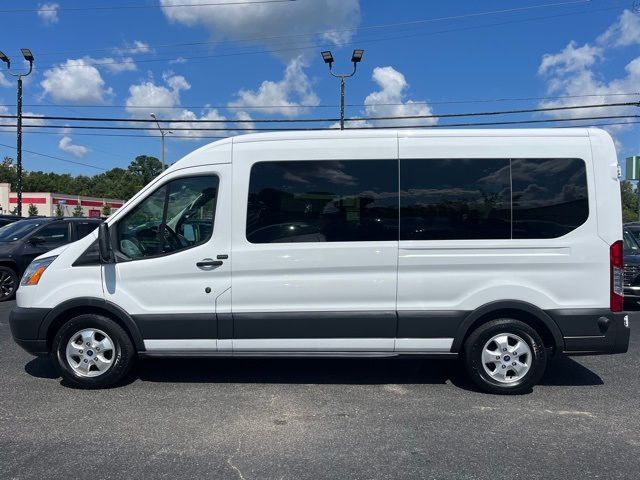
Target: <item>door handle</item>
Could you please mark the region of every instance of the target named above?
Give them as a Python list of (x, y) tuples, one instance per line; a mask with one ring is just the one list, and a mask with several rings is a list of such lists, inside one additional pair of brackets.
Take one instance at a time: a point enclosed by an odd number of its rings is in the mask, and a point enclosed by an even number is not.
[(223, 265), (223, 262), (219, 260), (215, 260), (208, 258), (207, 259), (203, 259), (203, 260), (196, 263), (197, 268), (210, 268), (219, 266)]

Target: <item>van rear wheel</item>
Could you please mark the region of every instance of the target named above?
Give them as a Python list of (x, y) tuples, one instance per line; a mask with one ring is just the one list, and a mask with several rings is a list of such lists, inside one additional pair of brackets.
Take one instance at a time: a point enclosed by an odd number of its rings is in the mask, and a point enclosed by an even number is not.
[(56, 334), (52, 343), (51, 356), (55, 366), (62, 378), (71, 385), (82, 388), (103, 388), (111, 386), (121, 380), (129, 371), (134, 361), (135, 355), (134, 347), (127, 333), (115, 322), (109, 318), (100, 315), (86, 314), (75, 317), (63, 325)]
[(514, 319), (497, 319), (484, 324), (473, 331), (467, 339), (464, 346), (464, 360), (466, 368), (472, 380), (483, 390), (490, 393), (505, 394), (519, 394), (528, 392), (540, 380), (546, 367), (547, 356), (542, 339), (534, 329), (525, 323)]

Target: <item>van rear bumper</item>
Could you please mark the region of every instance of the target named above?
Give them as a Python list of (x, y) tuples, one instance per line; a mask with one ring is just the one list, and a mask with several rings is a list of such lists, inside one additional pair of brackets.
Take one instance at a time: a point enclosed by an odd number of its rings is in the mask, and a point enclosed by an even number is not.
[(636, 312), (626, 312), (614, 313), (607, 309), (571, 309), (567, 310), (555, 310), (547, 311), (557, 324), (562, 334), (564, 342), (564, 354), (608, 354), (627, 353), (629, 344), (631, 318), (639, 314)]

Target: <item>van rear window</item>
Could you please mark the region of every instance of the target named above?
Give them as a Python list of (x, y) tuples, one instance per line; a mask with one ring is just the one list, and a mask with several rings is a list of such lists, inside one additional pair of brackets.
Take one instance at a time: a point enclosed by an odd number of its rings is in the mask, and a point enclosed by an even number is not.
[(583, 224), (589, 216), (586, 169), (584, 161), (580, 159), (551, 158), (543, 159), (401, 159), (400, 226), (400, 240), (526, 239), (555, 238), (565, 235)]
[(553, 238), (565, 235), (585, 222), (589, 214), (585, 162), (579, 159), (512, 159), (513, 215), (513, 239), (540, 238)]

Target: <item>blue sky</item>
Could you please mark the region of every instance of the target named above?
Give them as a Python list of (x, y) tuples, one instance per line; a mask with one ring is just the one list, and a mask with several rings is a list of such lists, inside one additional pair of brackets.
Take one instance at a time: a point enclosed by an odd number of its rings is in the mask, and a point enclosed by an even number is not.
[[(266, 118), (334, 118), (338, 116), (339, 82), (328, 75), (319, 51), (331, 48), (336, 59), (335, 70), (349, 70), (351, 52), (355, 46), (366, 50), (357, 75), (347, 84), (347, 117), (418, 115), (639, 101), (640, 95), (621, 95), (640, 91), (640, 18), (630, 1), (605, 0), (565, 1), (558, 0), (430, 2), (414, 0), (304, 0), (240, 4), (249, 0), (234, 0), (232, 5), (179, 6), (175, 5), (225, 3), (231, 0), (121, 0), (117, 2), (4, 0), (0, 5), (3, 24), (0, 49), (13, 59), (14, 68), (20, 68), (20, 47), (30, 47), (36, 58), (34, 73), (25, 82), (24, 113), (63, 116), (147, 118), (152, 111), (160, 118), (217, 121), (193, 126), (252, 128), (251, 120)], [(152, 132), (62, 129), (41, 127), (25, 129), (24, 149), (96, 167), (86, 166), (24, 153), (24, 167), (33, 170), (90, 174), (116, 166), (125, 167), (138, 154), (160, 155), (160, 140)], [(496, 120), (514, 120), (640, 114), (639, 107), (627, 107), (489, 117)], [(167, 163), (212, 140), (199, 137), (217, 132), (174, 131), (167, 141)], [(633, 124), (607, 127), (616, 140), (620, 158), (640, 153), (640, 128)], [(15, 113), (15, 83), (2, 64), (0, 70), (0, 114)], [(415, 125), (485, 120), (469, 119), (412, 120)], [(0, 132), (0, 144), (15, 145), (15, 131)], [(49, 120), (35, 122), (46, 125), (81, 125), (76, 122)], [(110, 5), (148, 8), (73, 10)], [(0, 145), (0, 155), (15, 157), (15, 150)], [(230, 119), (246, 120), (243, 124), (220, 123)], [(148, 126), (143, 124), (110, 123), (122, 126)], [(620, 122), (624, 120), (594, 121), (590, 123)], [(168, 128), (191, 126), (183, 123)], [(121, 137), (106, 134), (139, 136)]]

